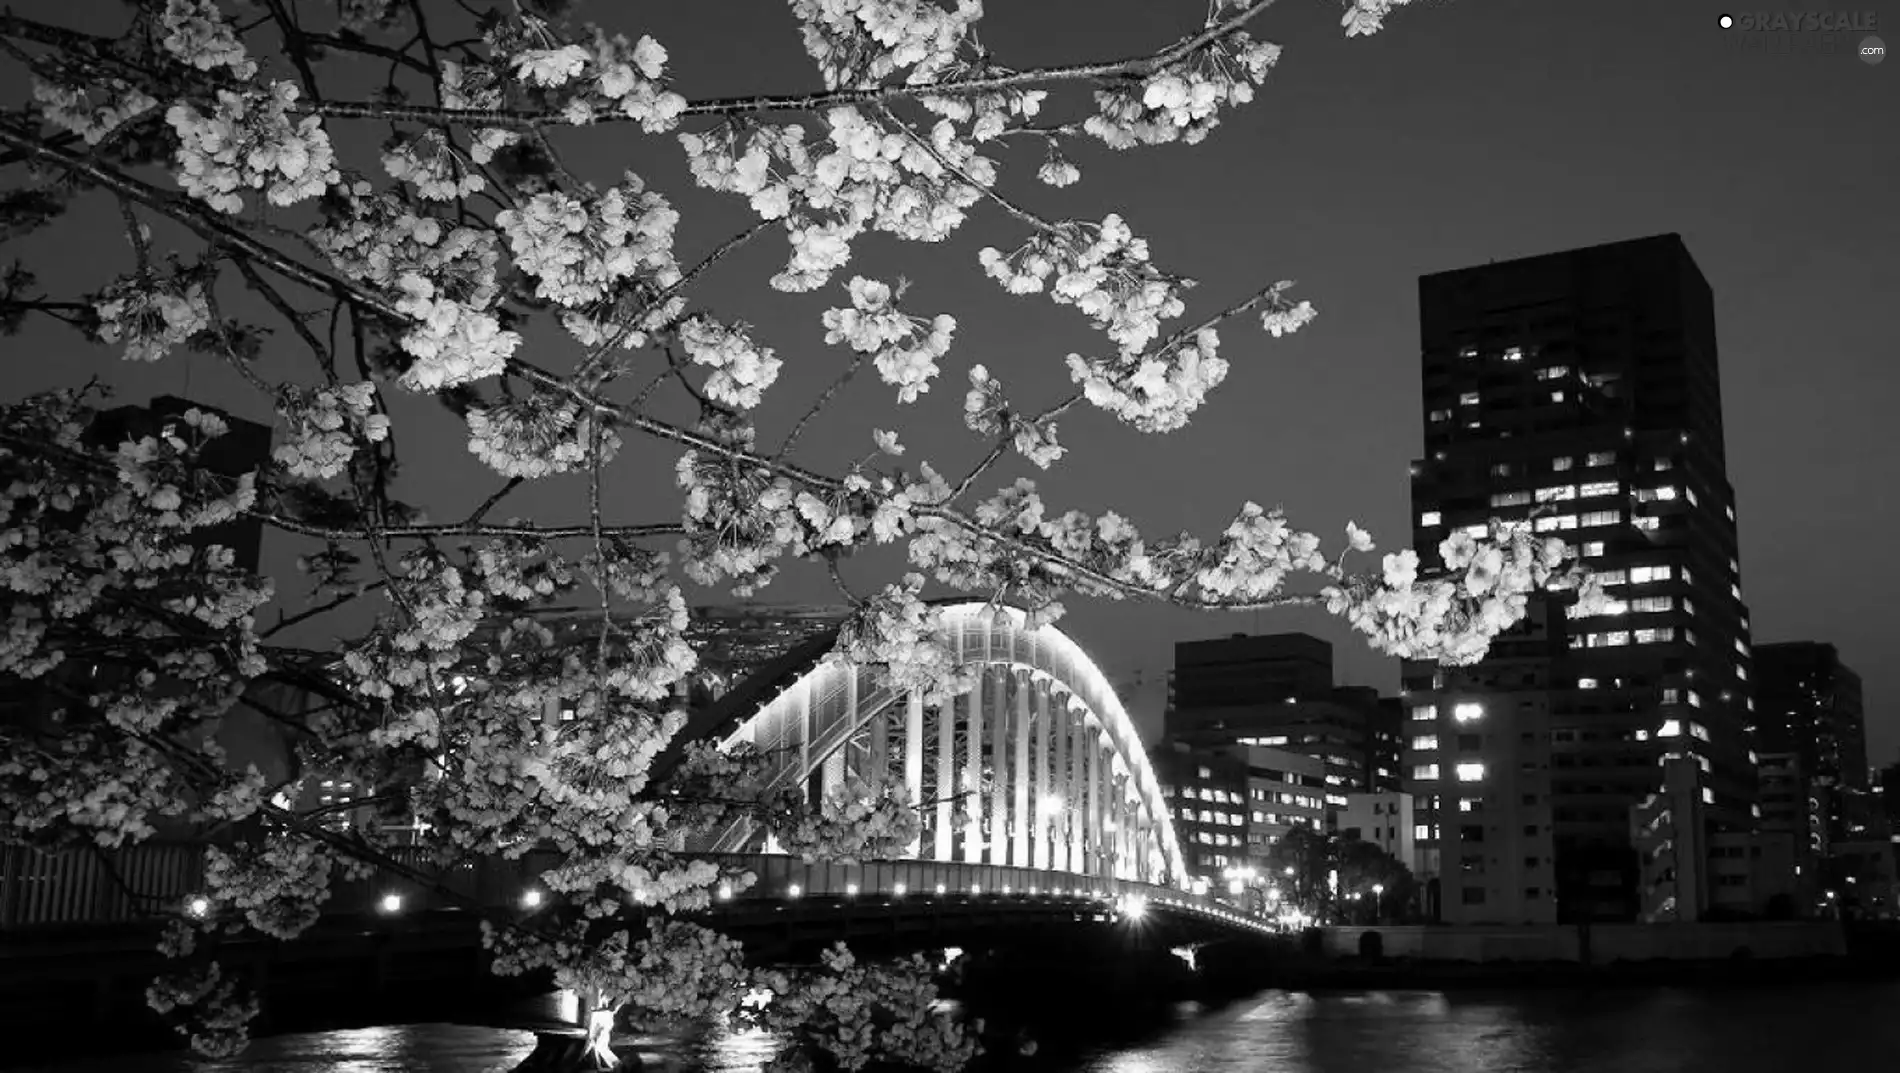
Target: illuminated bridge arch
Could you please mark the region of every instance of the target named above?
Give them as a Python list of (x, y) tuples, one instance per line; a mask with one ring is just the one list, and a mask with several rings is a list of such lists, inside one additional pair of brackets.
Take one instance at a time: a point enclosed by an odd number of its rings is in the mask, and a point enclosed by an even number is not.
[[(909, 856), (922, 859), (1037, 868), (1184, 887), (1185, 870), (1171, 816), (1144, 747), (1112, 686), (1080, 646), (1054, 626), (1028, 630), (1023, 612), (974, 601), (939, 604), (953, 653), (979, 673), (977, 688), (941, 706), (925, 706), (919, 694), (896, 692), (881, 675), (825, 659), (836, 633), (803, 644), (689, 723), (686, 738), (717, 738), (726, 749), (745, 741), (771, 754), (770, 790), (801, 785), (816, 799), (852, 775), (882, 774), (905, 787), (922, 808), (924, 831)], [(759, 826), (744, 820), (715, 835), (704, 848), (724, 854), (775, 850)]]

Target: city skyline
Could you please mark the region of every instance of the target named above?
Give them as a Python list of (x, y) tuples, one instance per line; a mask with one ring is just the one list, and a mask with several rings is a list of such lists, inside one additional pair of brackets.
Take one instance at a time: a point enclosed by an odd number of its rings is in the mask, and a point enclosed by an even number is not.
[[(1205, 302), (1219, 302), (1262, 277), (1294, 276), (1322, 314), (1306, 332), (1273, 346), (1236, 333), (1231, 378), (1186, 428), (1162, 440), (1135, 436), (1096, 414), (1064, 420), (1064, 438), (1084, 461), (1039, 475), (1052, 501), (1087, 510), (1122, 509), (1150, 531), (1216, 531), (1244, 498), (1286, 505), (1295, 523), (1329, 536), (1356, 519), (1388, 550), (1407, 542), (1406, 467), (1418, 443), (1415, 278), (1435, 270), (1671, 231), (1683, 234), (1715, 290), (1742, 558), (1758, 641), (1830, 640), (1868, 679), (1870, 759), (1881, 764), (1900, 751), (1900, 675), (1882, 657), (1896, 642), (1882, 610), (1899, 599), (1893, 578), (1833, 549), (1850, 533), (1900, 528), (1900, 508), (1860, 493), (1862, 465), (1897, 453), (1892, 427), (1881, 418), (1897, 401), (1877, 299), (1896, 284), (1891, 221), (1865, 211), (1896, 164), (1892, 142), (1877, 142), (1851, 159), (1838, 146), (1858, 144), (1887, 72), (1844, 57), (1740, 55), (1721, 37), (1714, 5), (1597, 4), (1587, 11), (1468, 1), (1400, 11), (1389, 32), (1365, 41), (1340, 41), (1325, 7), (1276, 7), (1262, 31), (1288, 49), (1270, 84), (1271, 106), (1240, 111), (1192, 155), (1193, 197), (1157, 188), (1150, 153), (1086, 155), (1076, 196), (1095, 210), (1123, 209), (1168, 257), (1202, 278)], [(1062, 318), (998, 296), (966, 261), (949, 274), (929, 265), (914, 274), (919, 300), (958, 313), (966, 326), (943, 385), (902, 416), (911, 453), (959, 463), (982, 448), (957, 421), (961, 368), (982, 359), (1038, 400), (1063, 389), (1059, 355), (1088, 339)], [(1203, 616), (1153, 607), (1079, 602), (1066, 623), (1122, 677), (1144, 670), (1143, 731), (1156, 740), (1169, 644), (1231, 633), (1308, 630), (1337, 644), (1341, 682), (1396, 689), (1397, 666), (1315, 613)], [(20, 369), (15, 391), (72, 385), (106, 371), (126, 402), (184, 392), (250, 417), (268, 417), (245, 387), (204, 357), (131, 367), (38, 324), (13, 342), (73, 358)], [(645, 13), (689, 91), (730, 73), (715, 48), (760, 46), (747, 79), (758, 88), (805, 84), (805, 61), (770, 18), (721, 38), (685, 10)], [(816, 389), (835, 368), (806, 312), (768, 303), (739, 311), (781, 338), (790, 395)], [(1074, 51), (1060, 16), (1011, 7), (992, 13), (998, 36), (1023, 54), (1060, 59)], [(1089, 48), (1130, 48), (1174, 27), (1176, 11), (1124, 2), (1106, 6)], [(454, 451), (411, 457), (411, 472), (439, 486), (472, 482), (482, 465)], [(398, 395), (391, 402), (412, 443), (441, 439), (447, 418), (430, 404)], [(640, 473), (615, 476), (628, 516), (665, 489), (670, 457)], [(783, 603), (827, 599), (823, 576), (801, 570), (761, 595)], [(841, 434), (814, 428), (805, 447), (825, 459), (857, 451), (873, 422)], [(749, 286), (778, 255), (774, 250), (722, 266), (715, 284)], [(534, 516), (567, 494), (558, 480), (510, 501), (510, 511)], [(1208, 457), (1260, 461), (1257, 467), (1194, 476)], [(1616, 56), (1620, 78), (1599, 86), (1592, 74), (1603, 56)], [(272, 571), (281, 573), (295, 550), (273, 536)], [(87, 267), (47, 264), (49, 285)], [(877, 388), (855, 384), (842, 401), (868, 402)], [(866, 249), (868, 270), (892, 262), (887, 249)], [(1151, 484), (1124, 478), (1143, 471), (1170, 475)], [(52, 257), (26, 239), (20, 255)]]

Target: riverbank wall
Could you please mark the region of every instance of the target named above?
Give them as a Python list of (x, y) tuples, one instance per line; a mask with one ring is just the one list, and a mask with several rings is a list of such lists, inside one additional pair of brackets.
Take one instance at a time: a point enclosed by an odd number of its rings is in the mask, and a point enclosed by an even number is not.
[(1722, 922), (1667, 924), (1606, 923), (1569, 925), (1462, 925), (1318, 928), (1319, 953), (1331, 958), (1374, 957), (1417, 961), (1478, 963), (1529, 962), (1592, 965), (1647, 961), (1703, 961), (1736, 958), (1788, 959), (1844, 957), (1849, 951), (1842, 925), (1832, 921), (1799, 921), (1791, 922)]

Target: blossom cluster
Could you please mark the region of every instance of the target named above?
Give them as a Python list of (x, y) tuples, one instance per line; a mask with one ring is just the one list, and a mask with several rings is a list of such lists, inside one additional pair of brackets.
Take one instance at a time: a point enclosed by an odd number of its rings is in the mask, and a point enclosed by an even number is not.
[(273, 835), (261, 846), (240, 847), (230, 852), (212, 845), (205, 850), (205, 886), (211, 914), (226, 908), (239, 912), (253, 929), (279, 939), (294, 939), (316, 921), (328, 897), (332, 857), (316, 843), (298, 836)]
[(93, 305), (99, 320), (99, 337), (107, 343), (124, 343), (124, 358), (135, 361), (157, 361), (211, 325), (211, 315), (203, 284), (190, 277), (145, 275), (120, 281), (107, 288)]
[[(861, 962), (841, 943), (824, 952), (816, 969), (800, 971), (769, 971), (758, 973), (758, 985), (773, 997), (757, 1019), (760, 1026), (802, 1047), (821, 1052), (843, 1069), (862, 1069), (875, 1063), (952, 1073), (965, 1067), (981, 1051), (976, 1039), (937, 1000), (933, 966), (920, 956), (883, 964)], [(769, 1069), (788, 1070), (798, 1055), (782, 1055)]]
[(310, 389), (287, 385), (280, 389), (278, 411), (288, 422), (283, 441), (273, 449), (273, 458), (294, 476), (317, 481), (345, 473), (359, 443), (378, 443), (388, 438), (389, 418), (374, 411), (375, 385), (367, 381)]
[(248, 80), (257, 73), (257, 65), (249, 57), (235, 30), (219, 10), (214, 0), (168, 0), (159, 18), (162, 48), (176, 60), (205, 72), (227, 67), (232, 75), (241, 80)]
[(272, 206), (288, 206), (319, 195), (341, 180), (332, 146), (319, 116), (306, 116), (293, 122), (290, 116), (301, 92), (293, 83), (278, 81), (265, 92), (217, 91), (217, 105), (207, 114), (189, 102), (172, 104), (166, 117), (178, 139), (176, 178), (187, 192), (220, 212), (235, 214), (244, 206), (238, 190), (261, 189)]
[(639, 279), (657, 290), (678, 282), (680, 274), (672, 253), (673, 229), (679, 217), (664, 197), (647, 189), (639, 177), (628, 173), (624, 182), (593, 198), (585, 200), (556, 192), (537, 195), (520, 208), (497, 213), (494, 221), (508, 242), (517, 268), (537, 280), (536, 296), (569, 308), (598, 302), (623, 281)]
[(333, 190), (326, 224), (312, 231), (310, 238), (348, 278), (397, 294), (395, 307), (414, 321), (401, 338), (402, 348), (415, 359), (401, 380), (405, 387), (426, 392), (498, 375), (521, 341), (519, 334), (504, 328), (492, 308), (501, 295), (497, 275), (501, 255), (495, 233), (483, 228), (455, 225), (434, 216), (420, 215), (391, 195), (377, 194), (367, 182), (359, 182)]
[(824, 796), (816, 809), (809, 805), (803, 785), (790, 786), (768, 807), (769, 827), (785, 851), (809, 861), (824, 859), (850, 863), (868, 859), (889, 859), (902, 856), (921, 836), (921, 820), (903, 785), (876, 778), (848, 774)]
[(43, 116), (57, 127), (79, 136), (90, 146), (97, 146), (126, 123), (156, 108), (159, 101), (121, 79), (114, 78), (80, 83), (63, 81), (53, 82), (36, 77), (33, 84), (33, 94)]
[(828, 309), (823, 316), (827, 344), (844, 344), (861, 353), (874, 355), (873, 362), (884, 382), (897, 388), (899, 402), (912, 403), (927, 389), (939, 372), (936, 362), (948, 352), (956, 326), (955, 318), (942, 313), (928, 321), (903, 313), (897, 306), (897, 296), (887, 283), (856, 276), (848, 286), (852, 307)]
[(703, 391), (712, 401), (741, 410), (752, 409), (762, 402), (764, 393), (776, 380), (782, 364), (771, 348), (759, 346), (752, 340), (749, 327), (742, 324), (726, 324), (706, 315), (695, 315), (681, 322), (677, 330), (680, 345), (692, 363), (710, 369), (703, 383)]
[(958, 0), (950, 10), (931, 0), (793, 0), (791, 9), (800, 22), (806, 48), (829, 87), (874, 84), (908, 68), (911, 83), (932, 80), (950, 66), (983, 11), (981, 0)]
[(583, 411), (576, 401), (538, 392), (490, 407), (472, 407), (466, 416), (469, 451), (505, 477), (531, 479), (566, 472), (587, 464), (597, 454), (602, 465), (613, 458), (621, 442), (613, 428), (599, 425), (591, 410)]

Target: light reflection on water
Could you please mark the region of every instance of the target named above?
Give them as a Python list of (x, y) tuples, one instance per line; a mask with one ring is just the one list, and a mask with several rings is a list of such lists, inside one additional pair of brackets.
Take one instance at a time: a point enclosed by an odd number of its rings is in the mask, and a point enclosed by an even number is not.
[[(1051, 1073), (1485, 1073), (1777, 1073), (1892, 1068), (1900, 1038), (1900, 983), (1705, 992), (1646, 990), (1479, 996), (1408, 992), (1319, 995), (1273, 992), (1212, 1011), (1187, 1005), (1147, 1042), (1099, 1049), (1071, 1060), (1040, 1065)], [(518, 1064), (533, 1047), (529, 1033), (440, 1025), (417, 1025), (282, 1036), (258, 1041), (242, 1060), (197, 1064), (179, 1055), (132, 1056), (40, 1067), (40, 1073), (502, 1073)], [(773, 1052), (771, 1038), (755, 1033), (686, 1041), (646, 1036), (617, 1042), (617, 1050), (639, 1053), (649, 1068), (677, 1073), (755, 1073)]]

